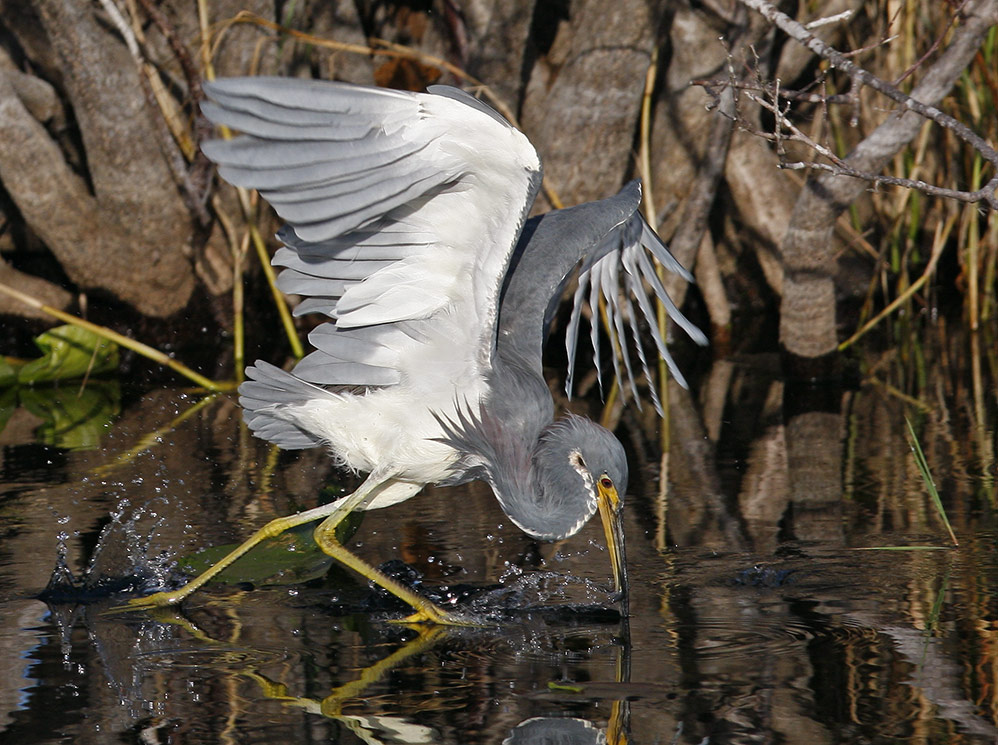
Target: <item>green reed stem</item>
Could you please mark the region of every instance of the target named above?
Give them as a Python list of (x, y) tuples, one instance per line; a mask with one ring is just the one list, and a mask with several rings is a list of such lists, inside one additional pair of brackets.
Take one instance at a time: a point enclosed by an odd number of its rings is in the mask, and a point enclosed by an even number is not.
[(915, 459), (916, 465), (928, 491), (934, 507), (947, 530), (954, 545), (959, 546), (958, 541), (949, 521), (936, 486), (930, 472), (928, 464), (910, 420), (905, 417), (910, 443)]

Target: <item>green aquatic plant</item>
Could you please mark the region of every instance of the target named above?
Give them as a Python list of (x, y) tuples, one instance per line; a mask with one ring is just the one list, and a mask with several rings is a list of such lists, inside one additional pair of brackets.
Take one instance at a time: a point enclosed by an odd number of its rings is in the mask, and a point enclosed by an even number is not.
[(0, 360), (0, 387), (17, 384), (28, 385), (87, 377), (117, 369), (119, 362), (119, 346), (87, 329), (69, 325), (63, 325), (49, 330), (36, 337), (34, 341), (43, 354), (40, 358), (28, 362), (8, 359)]
[(115, 381), (90, 381), (86, 387), (79, 390), (51, 386), (19, 388), (16, 392), (18, 404), (41, 421), (35, 430), (36, 439), (43, 444), (70, 450), (87, 450), (99, 447), (101, 439), (121, 413), (121, 397), (119, 384)]
[(916, 465), (928, 492), (933, 505), (949, 534), (954, 546), (959, 546), (958, 541), (952, 528), (933, 479), (925, 456), (913, 427), (909, 419), (905, 416), (910, 445), (915, 458)]
[[(120, 412), (120, 392), (118, 382), (111, 380), (92, 380), (93, 376), (116, 370), (119, 364), (119, 345), (83, 328), (67, 325), (52, 329), (36, 337), (35, 342), (42, 353), (41, 357), (31, 360), (0, 358), (0, 432), (18, 408), (23, 408), (41, 422), (35, 430), (37, 440), (45, 444), (71, 450), (90, 449), (98, 446), (102, 435)], [(80, 385), (57, 385), (63, 381), (83, 381)]]
[[(322, 551), (313, 538), (314, 526), (302, 524), (264, 542), (234, 564), (213, 578), (213, 582), (222, 584), (287, 585), (299, 584), (326, 575), (334, 560)], [(213, 546), (180, 559), (180, 569), (194, 575), (202, 573), (231, 551), (237, 544)], [(353, 512), (336, 529), (336, 539), (341, 542), (347, 542), (359, 528), (363, 516), (363, 512)]]

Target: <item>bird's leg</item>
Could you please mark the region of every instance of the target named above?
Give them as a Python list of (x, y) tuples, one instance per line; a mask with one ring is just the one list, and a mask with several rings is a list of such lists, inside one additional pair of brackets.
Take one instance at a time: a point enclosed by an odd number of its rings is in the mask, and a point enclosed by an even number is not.
[(426, 598), (421, 596), (385, 574), (348, 550), (336, 539), (335, 528), (345, 515), (332, 514), (315, 529), (314, 536), (316, 542), (323, 551), (334, 559), (388, 591), (412, 607), (416, 612), (402, 620), (408, 623), (431, 623), (445, 625), (469, 625), (467, 622), (443, 610)]
[(166, 606), (178, 603), (208, 582), (260, 543), (299, 525), (325, 518), (324, 525), (331, 520), (334, 527), (369, 497), (371, 493), (386, 481), (384, 474), (371, 474), (354, 493), (338, 501), (292, 515), (275, 519), (269, 522), (231, 552), (198, 576), (178, 589), (168, 592), (159, 592), (143, 597), (130, 600), (121, 610), (135, 610)]
[(373, 737), (363, 737), (367, 732), (363, 725), (365, 718), (344, 715), (342, 710), (345, 703), (362, 698), (368, 689), (405, 661), (430, 649), (445, 637), (446, 631), (440, 627), (424, 625), (418, 629), (416, 637), (406, 642), (398, 649), (387, 657), (361, 670), (357, 678), (335, 688), (321, 700), (306, 697), (291, 696), (285, 684), (275, 682), (252, 669), (241, 674), (257, 683), (266, 698), (279, 701), (286, 705), (300, 708), (310, 713), (339, 720), (356, 733), (359, 727), (362, 738), (366, 742), (375, 742)]

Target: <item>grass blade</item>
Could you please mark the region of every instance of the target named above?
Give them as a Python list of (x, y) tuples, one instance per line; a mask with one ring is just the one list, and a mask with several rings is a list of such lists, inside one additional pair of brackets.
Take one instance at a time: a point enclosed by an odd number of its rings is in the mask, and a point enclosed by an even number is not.
[(957, 539), (949, 521), (923, 452), (910, 420), (906, 416), (905, 418), (910, 440), (910, 445), (914, 455), (916, 464), (934, 506), (949, 534), (954, 545), (959, 545)]

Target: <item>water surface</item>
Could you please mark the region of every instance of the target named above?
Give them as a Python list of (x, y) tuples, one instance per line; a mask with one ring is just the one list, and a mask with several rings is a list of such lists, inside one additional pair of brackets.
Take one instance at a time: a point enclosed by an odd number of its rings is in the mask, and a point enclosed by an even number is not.
[[(962, 377), (929, 377), (915, 390), (876, 372), (853, 391), (791, 385), (776, 377), (771, 358), (715, 362), (690, 393), (673, 389), (671, 454), (663, 461), (654, 413), (624, 412), (616, 427), (629, 452), (633, 471), (626, 522), (632, 591), (630, 623), (623, 624), (606, 594), (610, 568), (597, 520), (562, 545), (538, 546), (511, 526), (483, 485), (430, 490), (405, 504), (366, 515), (348, 544), (369, 561), (402, 560), (419, 572), (426, 588), (451, 587), (465, 605), (489, 605), (498, 611), (482, 629), (413, 628), (390, 622), (400, 610), (352, 575), (315, 557), (266, 581), (252, 565), (232, 584), (211, 587), (177, 609), (159, 613), (109, 614), (108, 581), (150, 586), (178, 580), (177, 561), (208, 547), (234, 543), (268, 520), (344, 494), (357, 482), (332, 470), (321, 452), (280, 453), (246, 433), (233, 400), (170, 389), (101, 398), (84, 413), (48, 420), (45, 411), (80, 411), (76, 385), (49, 391), (46, 406), (13, 406), (2, 437), (0, 585), (0, 741), (14, 743), (573, 743), (596, 742), (673, 743), (993, 742), (998, 739), (998, 620), (993, 391), (976, 392)], [(904, 416), (913, 418), (961, 545), (953, 548), (918, 476), (905, 434)], [(39, 601), (60, 556), (80, 584), (78, 596)], [(882, 550), (894, 546), (930, 546), (934, 550)]]

